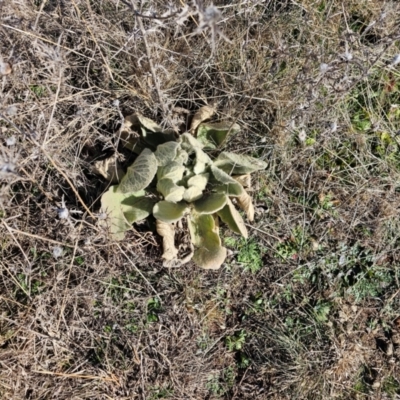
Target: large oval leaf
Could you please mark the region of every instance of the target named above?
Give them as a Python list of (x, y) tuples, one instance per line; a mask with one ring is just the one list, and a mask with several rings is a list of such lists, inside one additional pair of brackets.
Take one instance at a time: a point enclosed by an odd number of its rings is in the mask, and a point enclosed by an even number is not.
[(201, 149), (204, 147), (203, 144), (198, 141), (195, 137), (188, 133), (183, 133), (180, 137), (181, 142), (181, 146), (188, 154), (192, 154), (195, 150), (196, 149)]
[(144, 189), (150, 184), (154, 177), (157, 171), (157, 160), (153, 152), (148, 149), (144, 149), (134, 162), (128, 169), (126, 175), (122, 179), (118, 186), (117, 191), (123, 193), (131, 193), (139, 191)]
[(196, 175), (201, 174), (205, 172), (208, 166), (212, 164), (212, 160), (210, 158), (204, 151), (199, 148), (195, 149), (196, 158), (194, 166), (193, 171)]
[(157, 191), (161, 193), (166, 201), (172, 202), (174, 203), (179, 202), (183, 199), (183, 195), (185, 191), (185, 187), (176, 185), (171, 179), (167, 178), (162, 178), (164, 179), (159, 180), (157, 184)]
[(188, 179), (187, 184), (190, 188), (190, 186), (195, 186), (199, 188), (202, 192), (206, 187), (209, 179), (209, 173), (202, 173), (204, 174), (199, 174), (191, 177), (191, 178)]
[(225, 260), (227, 252), (225, 248), (221, 246), (221, 242), (218, 231), (218, 228), (215, 223), (214, 217), (211, 215), (202, 215), (192, 212), (188, 218), (188, 224), (191, 236), (192, 242), (195, 247), (193, 261), (200, 267), (206, 269), (219, 269)]
[(153, 214), (155, 218), (165, 222), (170, 223), (176, 222), (181, 219), (187, 210), (187, 205), (185, 202), (177, 203), (173, 203), (163, 200), (165, 201), (161, 201), (154, 205)]
[(247, 229), (243, 220), (243, 219), (232, 203), (228, 197), (227, 203), (224, 208), (217, 212), (218, 216), (220, 217), (222, 221), (226, 223), (229, 227), (232, 230), (236, 233), (241, 234), (244, 238), (248, 238), (248, 234)]
[(255, 171), (265, 169), (268, 165), (263, 161), (246, 155), (242, 155), (228, 152), (222, 152), (215, 161), (214, 164), (217, 167), (221, 169), (230, 175), (240, 175), (254, 172)]
[(136, 197), (129, 194), (121, 203), (123, 213), (127, 221), (131, 224), (142, 220), (151, 214), (155, 201), (149, 198), (145, 197)]
[(214, 184), (215, 184), (214, 188), (217, 192), (224, 193), (230, 197), (234, 196), (238, 196), (242, 194), (244, 190), (241, 184), (230, 176), (227, 173), (213, 165), (211, 167), (211, 171), (213, 175), (214, 179)]
[(187, 163), (189, 158), (189, 154), (184, 150), (180, 148), (179, 148), (177, 152), (176, 159), (175, 157), (174, 161), (182, 165), (186, 164)]
[(221, 146), (225, 143), (229, 136), (237, 134), (240, 130), (240, 126), (234, 122), (234, 124), (225, 122), (218, 122), (216, 123), (202, 123), (198, 126), (197, 133), (197, 140), (203, 144), (205, 149), (215, 149)]
[(165, 166), (171, 162), (176, 157), (177, 153), (177, 151), (180, 145), (176, 142), (167, 142), (163, 144), (162, 144), (157, 147), (157, 149), (154, 154), (157, 159), (158, 165), (162, 167)]
[(132, 194), (125, 194), (117, 191), (117, 186), (111, 186), (108, 191), (103, 194), (101, 200), (101, 211), (107, 214), (107, 219), (102, 223), (110, 229), (111, 236), (116, 240), (120, 240), (124, 238), (126, 231), (130, 228), (132, 223), (144, 219), (151, 213), (154, 203), (153, 201), (143, 196), (146, 194), (142, 191)]
[(199, 199), (203, 196), (203, 192), (199, 187), (195, 186), (190, 186), (189, 188), (185, 190), (183, 197), (183, 201), (184, 200), (189, 203), (193, 202)]
[(168, 164), (164, 167), (159, 167), (157, 172), (157, 176), (158, 180), (165, 178), (169, 178), (170, 179), (174, 182), (176, 183), (182, 179), (185, 171), (185, 167), (175, 161), (172, 161), (172, 162)]
[(194, 207), (197, 213), (202, 214), (213, 214), (222, 209), (226, 204), (228, 199), (226, 195), (217, 193), (213, 193), (205, 197), (204, 197), (194, 202)]

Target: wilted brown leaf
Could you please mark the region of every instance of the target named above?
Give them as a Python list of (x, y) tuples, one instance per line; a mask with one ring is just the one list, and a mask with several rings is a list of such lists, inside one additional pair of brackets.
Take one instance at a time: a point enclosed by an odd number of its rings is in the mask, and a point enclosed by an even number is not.
[(251, 196), (244, 190), (242, 194), (240, 196), (236, 197), (237, 202), (239, 207), (246, 212), (247, 217), (249, 221), (253, 221), (254, 219), (254, 214), (255, 212)]
[(251, 178), (250, 174), (243, 174), (245, 175), (240, 175), (232, 176), (232, 178), (233, 178), (238, 182), (245, 188), (251, 189)]
[(210, 118), (214, 114), (215, 110), (213, 107), (207, 106), (203, 106), (196, 112), (191, 123), (190, 129), (190, 133), (194, 135), (197, 128), (202, 122)]
[(175, 246), (174, 240), (175, 234), (175, 230), (173, 225), (162, 221), (157, 219), (156, 222), (156, 228), (157, 232), (163, 239), (163, 253), (162, 258), (167, 262), (169, 262), (177, 259), (178, 254), (178, 250)]
[(119, 163), (117, 159), (117, 155), (116, 154), (104, 160), (96, 161), (92, 167), (93, 172), (102, 176), (109, 181), (114, 184), (119, 182), (123, 176), (124, 172)]

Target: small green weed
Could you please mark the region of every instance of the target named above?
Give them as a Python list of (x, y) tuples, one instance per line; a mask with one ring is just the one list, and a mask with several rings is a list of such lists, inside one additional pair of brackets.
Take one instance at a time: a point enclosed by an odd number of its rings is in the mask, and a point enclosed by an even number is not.
[(281, 259), (286, 260), (291, 258), (293, 259), (297, 259), (301, 251), (304, 250), (304, 242), (305, 244), (304, 232), (302, 227), (295, 227), (292, 231), (290, 238), (278, 244), (276, 248), (276, 253)]
[(315, 318), (318, 322), (320, 322), (324, 323), (328, 321), (328, 317), (331, 310), (331, 304), (327, 302), (318, 302), (314, 307), (313, 311)]
[(388, 376), (384, 381), (382, 385), (382, 391), (392, 398), (393, 399), (397, 398), (395, 396), (400, 394), (400, 383), (397, 379), (392, 376)]
[(46, 93), (46, 87), (39, 85), (32, 85), (29, 87), (32, 92), (39, 98), (43, 97)]
[(161, 311), (161, 303), (159, 299), (155, 297), (149, 300), (147, 304), (147, 313), (146, 317), (148, 323), (157, 322), (158, 318), (157, 314)]
[(220, 375), (210, 375), (206, 386), (210, 392), (214, 395), (219, 396), (223, 396), (227, 394), (233, 387), (235, 383), (236, 376), (235, 367), (229, 366), (221, 371)]
[(245, 345), (246, 333), (243, 329), (236, 334), (232, 336), (227, 336), (225, 340), (226, 345), (229, 351), (242, 350), (244, 343)]
[(157, 386), (149, 390), (151, 390), (151, 396), (150, 394), (149, 400), (166, 399), (171, 398), (171, 396), (173, 396), (174, 391), (169, 386), (165, 387), (159, 387)]
[(225, 238), (225, 244), (228, 246), (233, 248), (238, 251), (237, 257), (237, 261), (243, 265), (244, 269), (256, 274), (262, 267), (263, 265), (262, 257), (265, 250), (254, 240), (252, 239), (242, 239), (244, 238), (237, 239), (230, 237)]

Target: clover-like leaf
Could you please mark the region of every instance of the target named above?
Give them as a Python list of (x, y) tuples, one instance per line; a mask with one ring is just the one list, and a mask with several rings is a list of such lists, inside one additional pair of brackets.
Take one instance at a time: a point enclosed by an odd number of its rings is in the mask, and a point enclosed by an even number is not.
[(194, 208), (198, 214), (213, 214), (222, 209), (226, 204), (228, 199), (225, 194), (216, 193), (212, 193), (206, 197), (204, 197), (194, 202)]
[(181, 219), (187, 210), (187, 206), (185, 202), (173, 203), (163, 200), (154, 205), (153, 214), (155, 218), (165, 222), (170, 223), (176, 222)]
[(156, 221), (156, 228), (157, 232), (163, 239), (163, 253), (162, 257), (166, 262), (171, 261), (176, 259), (178, 255), (178, 251), (174, 244), (175, 231), (174, 227), (171, 223), (167, 223), (158, 219)]
[(240, 126), (234, 122), (234, 124), (225, 122), (218, 122), (216, 123), (202, 123), (198, 126), (197, 133), (197, 140), (203, 144), (205, 149), (215, 149), (223, 145), (226, 141), (229, 136), (237, 134), (240, 130)]
[(224, 222), (228, 225), (230, 229), (237, 233), (242, 235), (244, 238), (248, 238), (248, 232), (242, 217), (236, 209), (230, 199), (228, 197), (225, 207), (220, 210), (217, 213), (220, 218)]
[(225, 260), (227, 252), (225, 248), (221, 246), (221, 242), (218, 231), (218, 226), (216, 226), (214, 218), (212, 215), (202, 215), (192, 212), (188, 217), (188, 224), (191, 236), (192, 242), (195, 247), (193, 261), (200, 267), (206, 269), (219, 269)]
[(219, 168), (212, 165), (211, 167), (211, 171), (214, 178), (214, 188), (217, 192), (224, 193), (230, 197), (237, 196), (241, 195), (244, 190), (241, 184), (230, 176), (225, 172)]
[(112, 237), (116, 240), (120, 240), (124, 238), (126, 231), (130, 228), (132, 223), (144, 219), (151, 213), (154, 202), (144, 196), (146, 192), (142, 191), (125, 194), (118, 191), (118, 186), (111, 186), (108, 191), (104, 193), (101, 199), (101, 208), (103, 212), (107, 214), (107, 218), (104, 222), (109, 228)]
[(162, 144), (157, 147), (157, 149), (154, 154), (157, 160), (158, 164), (158, 166), (162, 166), (161, 167), (165, 166), (174, 160), (177, 154), (177, 151), (180, 145), (176, 142), (171, 141)]
[(215, 166), (221, 169), (230, 175), (239, 175), (251, 173), (255, 171), (265, 169), (268, 165), (263, 161), (253, 157), (227, 152), (222, 152), (214, 162)]
[(132, 193), (146, 188), (150, 184), (154, 177), (157, 171), (157, 160), (153, 152), (149, 149), (145, 149), (137, 158), (133, 164), (129, 167), (126, 174), (122, 179), (118, 186), (117, 191), (123, 193)]
[(185, 191), (185, 187), (176, 185), (173, 180), (172, 180), (168, 178), (163, 178), (157, 182), (157, 191), (161, 193), (166, 201), (172, 202), (174, 203), (179, 202), (183, 199), (183, 195)]
[(164, 178), (168, 178), (172, 180), (172, 181), (176, 183), (181, 180), (182, 180), (184, 172), (185, 172), (185, 167), (175, 161), (173, 161), (164, 167), (159, 167), (157, 173), (157, 179), (160, 180)]
[(236, 198), (238, 205), (246, 214), (249, 221), (253, 221), (254, 219), (254, 214), (255, 212), (251, 196), (244, 190), (243, 193)]

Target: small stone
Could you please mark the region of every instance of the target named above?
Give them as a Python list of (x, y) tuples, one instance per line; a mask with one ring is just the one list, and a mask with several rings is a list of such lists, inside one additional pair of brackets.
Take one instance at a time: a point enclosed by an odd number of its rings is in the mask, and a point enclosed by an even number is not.
[(53, 256), (56, 260), (58, 258), (62, 255), (63, 249), (61, 247), (57, 246), (53, 248)]
[(306, 133), (304, 129), (303, 129), (299, 132), (298, 137), (301, 142), (304, 142), (305, 141), (307, 137)]
[(6, 139), (6, 145), (10, 147), (15, 145), (16, 143), (16, 137), (14, 136), (12, 136)]
[(393, 343), (391, 342), (389, 342), (386, 349), (386, 355), (388, 356), (392, 356), (393, 354)]
[(376, 381), (372, 384), (372, 388), (374, 389), (378, 389), (381, 385), (382, 384), (378, 381)]
[(321, 73), (324, 73), (328, 71), (329, 67), (329, 65), (325, 63), (321, 63), (319, 68)]
[(4, 75), (3, 76), (10, 74), (12, 72), (12, 68), (10, 64), (9, 63), (5, 63), (1, 61), (0, 62), (0, 75)]
[(396, 65), (400, 63), (400, 54), (398, 54), (394, 56), (391, 62), (391, 65)]
[(6, 113), (9, 116), (13, 116), (17, 115), (18, 111), (18, 109), (16, 105), (12, 105), (8, 107), (7, 106)]
[(56, 211), (58, 212), (58, 217), (61, 219), (67, 219), (69, 216), (69, 212), (67, 208), (60, 208)]

